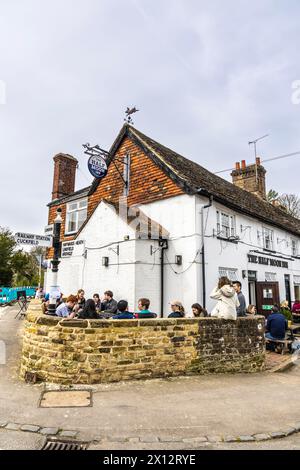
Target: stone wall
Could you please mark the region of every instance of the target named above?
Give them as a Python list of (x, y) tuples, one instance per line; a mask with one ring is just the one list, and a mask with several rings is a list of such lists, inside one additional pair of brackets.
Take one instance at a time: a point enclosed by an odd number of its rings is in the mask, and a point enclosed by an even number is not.
[(234, 321), (209, 318), (187, 319), (111, 320), (63, 320), (59, 318), (42, 315), (39, 304), (33, 304), (28, 311), (24, 329), (21, 369), (21, 378), (25, 377), (26, 372), (36, 373), (38, 380), (64, 384), (87, 384), (192, 374), (203, 374), (223, 372), (257, 372), (264, 369), (265, 352), (264, 343), (264, 321), (262, 317), (244, 318)]

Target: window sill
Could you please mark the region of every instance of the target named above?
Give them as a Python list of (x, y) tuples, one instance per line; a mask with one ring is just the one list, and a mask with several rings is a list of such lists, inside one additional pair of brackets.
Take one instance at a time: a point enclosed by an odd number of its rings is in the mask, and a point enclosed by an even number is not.
[(264, 251), (271, 253), (275, 253), (276, 255), (276, 250), (266, 249), (268, 248), (263, 248), (263, 252)]
[(73, 231), (75, 232), (64, 233), (64, 235), (65, 237), (72, 236), (77, 234), (77, 231)]
[(217, 239), (220, 240), (235, 244), (239, 244), (238, 243), (239, 240), (232, 239), (224, 237), (218, 236), (217, 235)]

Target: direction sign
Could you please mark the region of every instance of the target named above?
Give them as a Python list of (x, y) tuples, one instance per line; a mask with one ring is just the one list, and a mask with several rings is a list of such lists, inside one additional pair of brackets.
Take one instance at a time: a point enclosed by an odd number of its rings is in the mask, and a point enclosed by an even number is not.
[(25, 233), (20, 233), (20, 232), (15, 234), (15, 239), (17, 244), (36, 246), (45, 247), (51, 247), (52, 245), (52, 238), (49, 236), (38, 235)]
[(54, 232), (54, 224), (49, 225), (45, 226), (44, 230), (44, 234), (48, 236), (53, 236)]

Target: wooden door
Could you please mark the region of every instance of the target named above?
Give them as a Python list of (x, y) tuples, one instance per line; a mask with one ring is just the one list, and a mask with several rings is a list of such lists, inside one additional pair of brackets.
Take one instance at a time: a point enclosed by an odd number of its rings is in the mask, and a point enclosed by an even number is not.
[(279, 286), (278, 282), (257, 282), (257, 312), (266, 316), (270, 313), (271, 309), (274, 304), (278, 304), (278, 306), (280, 302), (279, 293)]

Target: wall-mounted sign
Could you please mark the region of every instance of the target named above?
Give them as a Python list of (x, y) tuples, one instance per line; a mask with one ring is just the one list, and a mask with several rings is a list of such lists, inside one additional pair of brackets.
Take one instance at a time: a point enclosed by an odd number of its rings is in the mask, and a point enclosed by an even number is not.
[(44, 230), (44, 234), (48, 236), (53, 236), (54, 232), (54, 224), (49, 225), (45, 226)]
[(272, 305), (262, 305), (262, 310), (272, 310)]
[(62, 258), (71, 257), (75, 252), (76, 250), (76, 255), (83, 255), (84, 247), (84, 241), (82, 240), (72, 240), (74, 241), (63, 242), (62, 245), (61, 252), (61, 256)]
[(16, 243), (19, 244), (35, 246), (46, 247), (51, 247), (52, 245), (52, 238), (49, 236), (44, 235), (46, 236), (32, 234), (22, 233), (16, 233), (15, 236)]
[(278, 259), (274, 259), (261, 256), (251, 255), (253, 254), (248, 254), (248, 262), (251, 263), (259, 264), (267, 266), (279, 267), (288, 269), (288, 263), (289, 262)]
[(89, 171), (95, 178), (99, 178), (100, 179), (105, 177), (107, 173), (107, 164), (105, 160), (100, 156), (94, 155), (89, 158), (88, 163), (88, 167)]

